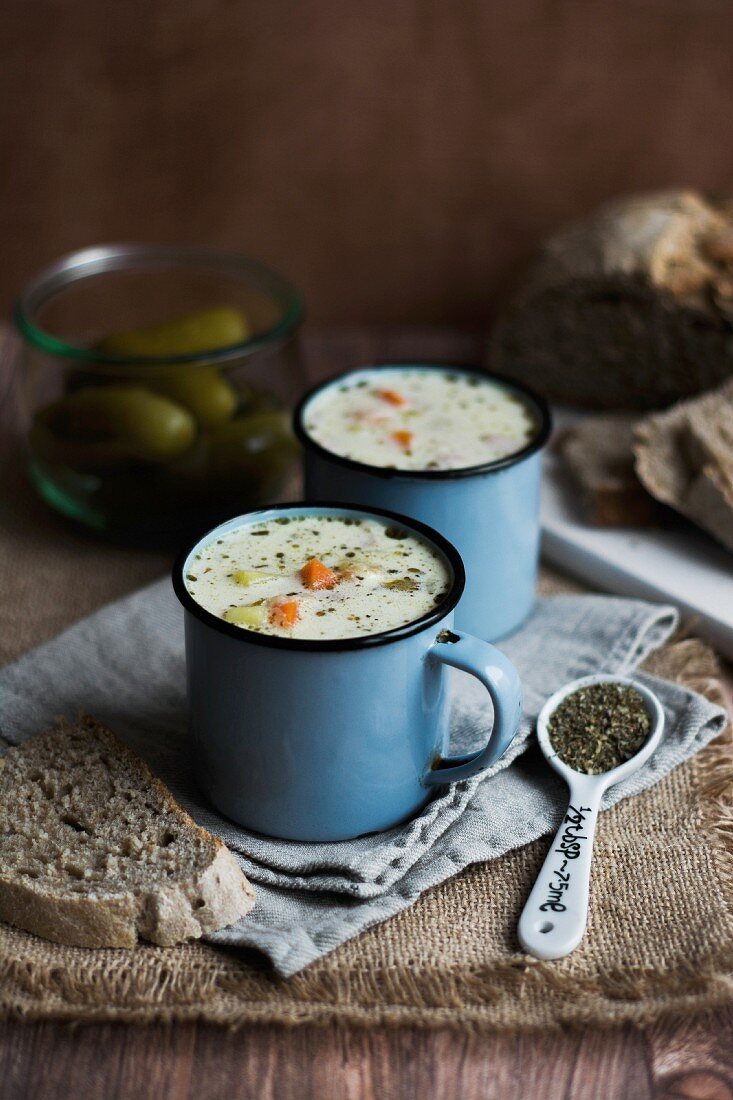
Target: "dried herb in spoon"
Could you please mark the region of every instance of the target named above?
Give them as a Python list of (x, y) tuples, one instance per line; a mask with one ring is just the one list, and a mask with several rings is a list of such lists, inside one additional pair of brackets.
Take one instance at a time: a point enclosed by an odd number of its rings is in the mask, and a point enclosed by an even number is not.
[(588, 774), (600, 774), (618, 766), (636, 754), (648, 738), (651, 728), (651, 721), (642, 696), (634, 689), (624, 684), (612, 683), (600, 683), (579, 689), (566, 697), (553, 713), (548, 725), (550, 744), (561, 760), (576, 771)]

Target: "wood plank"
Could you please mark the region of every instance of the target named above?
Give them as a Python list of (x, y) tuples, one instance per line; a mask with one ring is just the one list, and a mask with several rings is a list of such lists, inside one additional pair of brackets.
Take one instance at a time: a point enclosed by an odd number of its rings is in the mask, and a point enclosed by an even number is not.
[(44, 1100), (64, 1096), (94, 1100), (114, 1100), (118, 1097), (154, 1098), (158, 1100), (241, 1100), (376, 1100), (384, 1097), (399, 1100), (421, 1096), (459, 1096), (464, 1100), (523, 1100), (536, 1096), (564, 1096), (571, 1100), (651, 1097), (647, 1049), (642, 1036), (626, 1030), (605, 1035), (495, 1036), (466, 1035), (449, 1031), (345, 1031), (335, 1028), (253, 1028), (236, 1033), (205, 1026), (154, 1027), (96, 1026), (74, 1028), (42, 1024), (30, 1027), (15, 1023), (0, 1028), (0, 1098)]
[(607, 1031), (595, 1029), (546, 1035), (469, 1035), (449, 1030), (304, 1028), (254, 1027), (235, 1032), (204, 1025), (162, 1026), (21, 1024), (17, 1022), (0, 1025), (0, 1100), (55, 1100), (60, 1097), (100, 1100), (134, 1097), (138, 1100), (255, 1100), (403, 1100), (418, 1096), (459, 1097), (463, 1100), (525, 1100), (538, 1096), (571, 1100), (731, 1100), (733, 1096), (733, 1010), (710, 1022), (688, 1021), (655, 1028), (646, 1033), (629, 1028)]
[(733, 1100), (733, 1009), (706, 1019), (688, 1019), (672, 1024), (663, 1024), (649, 1030), (647, 1034), (650, 1062), (659, 1100)]

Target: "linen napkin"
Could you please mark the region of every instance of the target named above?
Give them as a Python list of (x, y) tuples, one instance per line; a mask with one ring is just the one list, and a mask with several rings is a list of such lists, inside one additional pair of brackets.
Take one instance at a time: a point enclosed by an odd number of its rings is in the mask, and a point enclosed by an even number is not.
[[(638, 601), (598, 596), (559, 596), (542, 598), (525, 626), (501, 646), (520, 671), (525, 688), (525, 716), (515, 742), (491, 772), (442, 790), (415, 819), (396, 829), (343, 843), (305, 844), (268, 839), (235, 826), (209, 806), (197, 788), (186, 733), (182, 612), (166, 579), (98, 611), (0, 672), (0, 732), (16, 744), (44, 728), (60, 715), (73, 719), (81, 710), (92, 714), (125, 738), (169, 787), (194, 818), (228, 844), (257, 888), (257, 903), (249, 917), (210, 937), (212, 942), (256, 948), (266, 953), (281, 976), (294, 973), (360, 931), (407, 907), (425, 890), (472, 863), (496, 857), (555, 828), (564, 810), (565, 789), (534, 749), (527, 753), (533, 721), (544, 700), (564, 682), (595, 671), (628, 673), (669, 636), (677, 622), (675, 610)], [(650, 786), (718, 734), (725, 724), (725, 713), (688, 689), (642, 676), (664, 702), (668, 725), (664, 743), (644, 769), (606, 794), (606, 806)], [(471, 677), (453, 672), (451, 752), (468, 752), (485, 742), (492, 721), (486, 693)]]

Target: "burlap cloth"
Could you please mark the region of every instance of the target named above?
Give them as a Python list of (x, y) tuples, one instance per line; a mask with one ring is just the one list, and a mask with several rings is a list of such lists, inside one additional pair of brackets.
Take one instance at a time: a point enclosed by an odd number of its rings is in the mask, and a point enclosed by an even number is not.
[[(60, 947), (0, 924), (0, 1015), (39, 1019), (155, 1021), (195, 1019), (232, 1025), (255, 1021), (295, 1023), (338, 1020), (367, 1026), (408, 1024), (523, 1029), (579, 1022), (606, 1024), (623, 1021), (647, 1023), (668, 1014), (713, 1008), (733, 998), (733, 907), (733, 759), (728, 745), (718, 742), (647, 792), (602, 815), (597, 836), (591, 914), (585, 942), (570, 958), (550, 964), (530, 960), (519, 951), (515, 931), (518, 915), (547, 848), (547, 838), (489, 864), (477, 865), (424, 895), (412, 908), (359, 936), (288, 981), (276, 980), (258, 958), (198, 944), (169, 949), (142, 946), (134, 950), (89, 950)], [(100, 605), (159, 575), (168, 564), (165, 556), (113, 549), (75, 535), (45, 512), (6, 463), (0, 518), (0, 567), (4, 589), (0, 606), (0, 660), (12, 659)], [(647, 666), (656, 674), (679, 680), (721, 701), (715, 658), (700, 642), (687, 638), (665, 647)], [(554, 592), (574, 587), (555, 575), (544, 574), (543, 589)]]

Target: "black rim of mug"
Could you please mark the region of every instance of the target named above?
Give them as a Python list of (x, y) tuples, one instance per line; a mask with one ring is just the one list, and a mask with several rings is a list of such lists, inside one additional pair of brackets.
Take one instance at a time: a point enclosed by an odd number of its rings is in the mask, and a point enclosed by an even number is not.
[[(517, 464), (540, 450), (550, 437), (552, 426), (550, 410), (545, 400), (528, 387), (504, 375), (486, 370), (473, 364), (456, 362), (431, 362), (391, 361), (352, 368), (317, 385), (307, 392), (297, 405), (293, 413), (293, 430), (302, 446), (328, 461), (376, 477), (391, 479), (398, 478), (439, 481), (492, 474)], [(305, 427), (304, 420), (306, 407), (320, 393), (356, 375), (376, 371), (407, 370), (432, 370), (466, 374), (497, 382), (524, 397), (537, 412), (538, 424), (536, 433), (525, 447), (504, 457), (474, 466), (454, 469), (428, 470), (409, 470), (374, 466), (333, 452), (314, 440)]]
[[(174, 592), (184, 608), (206, 625), (217, 631), (242, 642), (294, 651), (331, 652), (354, 650), (393, 643), (422, 632), (441, 622), (457, 606), (465, 587), (465, 568), (459, 552), (444, 536), (426, 524), (401, 514), (381, 509), (328, 501), (297, 501), (277, 504), (245, 512), (208, 529), (180, 552), (173, 567), (172, 580)], [(214, 537), (222, 527), (241, 520), (243, 526), (257, 522), (257, 517), (269, 516), (274, 512), (303, 513), (303, 509), (321, 509), (347, 515), (387, 519), (432, 543), (447, 559), (453, 574), (450, 590), (443, 600), (424, 615), (401, 626), (373, 634), (350, 638), (330, 640), (298, 639), (258, 633), (229, 623), (203, 608), (190, 594), (184, 582), (184, 573), (188, 559), (195, 549)]]

